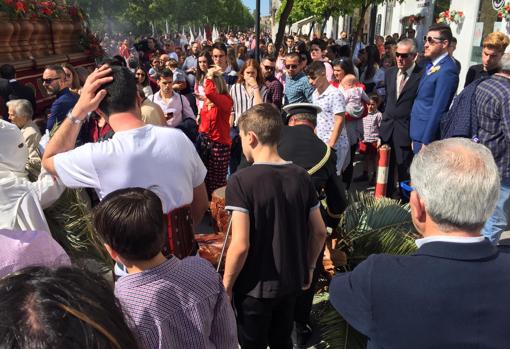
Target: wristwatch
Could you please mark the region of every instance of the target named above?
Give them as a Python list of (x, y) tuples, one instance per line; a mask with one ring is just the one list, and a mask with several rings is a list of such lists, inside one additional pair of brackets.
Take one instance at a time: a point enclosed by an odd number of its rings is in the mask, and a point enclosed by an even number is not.
[(67, 119), (68, 119), (74, 124), (81, 125), (83, 122), (84, 121), (72, 115), (72, 110), (70, 110), (67, 115)]

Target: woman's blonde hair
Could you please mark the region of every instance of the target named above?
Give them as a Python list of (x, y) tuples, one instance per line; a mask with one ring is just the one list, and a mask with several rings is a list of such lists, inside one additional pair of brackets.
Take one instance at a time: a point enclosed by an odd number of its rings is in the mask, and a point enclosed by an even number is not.
[(218, 72), (214, 72), (213, 74), (209, 75), (213, 81), (215, 85), (216, 89), (219, 94), (227, 94), (229, 93), (227, 85), (223, 76), (222, 73)]
[(510, 44), (510, 40), (508, 36), (506, 34), (499, 32), (492, 32), (486, 36), (483, 42), (483, 47), (486, 48), (493, 49), (497, 50), (501, 52), (504, 52), (509, 44)]

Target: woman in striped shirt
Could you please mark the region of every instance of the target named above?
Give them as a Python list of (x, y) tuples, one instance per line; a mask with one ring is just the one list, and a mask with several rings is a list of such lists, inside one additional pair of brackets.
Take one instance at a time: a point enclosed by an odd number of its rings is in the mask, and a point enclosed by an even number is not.
[(243, 67), (239, 74), (237, 82), (230, 89), (230, 94), (234, 103), (233, 111), (230, 118), (231, 133), (232, 143), (230, 165), (230, 174), (234, 173), (240, 161), (242, 150), (237, 127), (237, 121), (242, 114), (253, 106), (267, 101), (267, 90), (260, 67), (257, 61), (253, 59), (247, 59)]

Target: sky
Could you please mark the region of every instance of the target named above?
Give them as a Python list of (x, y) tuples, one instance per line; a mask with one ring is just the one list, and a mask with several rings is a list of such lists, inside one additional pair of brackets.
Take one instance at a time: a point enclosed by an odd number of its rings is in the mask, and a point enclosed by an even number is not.
[[(269, 0), (260, 0), (261, 12), (261, 16), (264, 16), (269, 15)], [(242, 1), (250, 10), (254, 10), (256, 6), (256, 0), (242, 0)]]

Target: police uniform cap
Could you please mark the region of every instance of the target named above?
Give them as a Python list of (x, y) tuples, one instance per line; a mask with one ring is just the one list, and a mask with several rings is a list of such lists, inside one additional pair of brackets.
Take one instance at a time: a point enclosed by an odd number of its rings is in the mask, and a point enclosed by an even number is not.
[(322, 109), (318, 106), (314, 105), (310, 103), (295, 103), (284, 106), (283, 109), (287, 114), (287, 118), (288, 118), (294, 115), (301, 114), (311, 114), (316, 115), (322, 111)]

